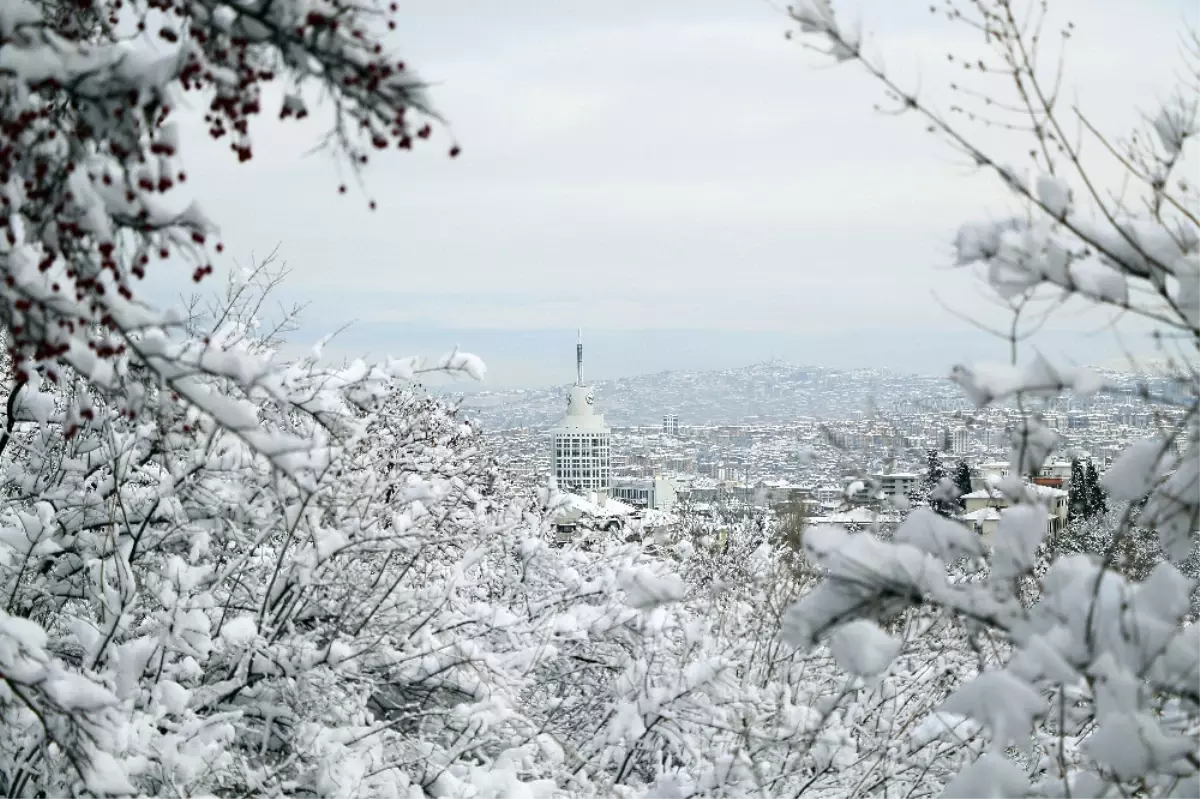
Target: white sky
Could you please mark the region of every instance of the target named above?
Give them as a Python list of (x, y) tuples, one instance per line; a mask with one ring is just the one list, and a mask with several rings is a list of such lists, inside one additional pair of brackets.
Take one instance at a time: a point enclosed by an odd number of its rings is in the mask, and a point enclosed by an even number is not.
[[(403, 3), (399, 53), (434, 85), (430, 96), (464, 148), (459, 160), (445, 158), (450, 136), (443, 130), (413, 154), (390, 152), (366, 172), (366, 191), (380, 206), (368, 213), (365, 194), (336, 195), (339, 178), (328, 158), (306, 154), (320, 129), (267, 123), (256, 132), (256, 159), (244, 166), (197, 133), (190, 145), (191, 184), (221, 226), (228, 253), (245, 260), (279, 245), (290, 271), (285, 298), (311, 302), (303, 335), (310, 340), (353, 319), (364, 325), (342, 345), (379, 354), (407, 354), (444, 335), (445, 349), (458, 343), (489, 360), (496, 383), (545, 382), (560, 377), (562, 352), (569, 364), (573, 336), (557, 344), (561, 331), (694, 330), (790, 334), (824, 342), (820, 359), (801, 352), (772, 353), (796, 361), (836, 361), (839, 335), (875, 331), (922, 334), (965, 327), (938, 304), (932, 293), (977, 317), (989, 315), (976, 277), (949, 270), (949, 242), (958, 223), (1004, 207), (990, 180), (975, 177), (913, 118), (878, 115), (879, 87), (854, 65), (825, 69), (822, 59), (784, 40), (785, 17), (763, 0), (608, 0), (598, 3), (515, 0), (408, 0)], [(1171, 86), (1181, 24), (1197, 22), (1190, 2), (1069, 0), (1053, 4), (1070, 13), (1078, 31), (1068, 75), (1079, 101), (1113, 134), (1120, 135)], [(975, 46), (969, 32), (929, 15), (927, 2), (872, 1), (838, 5), (843, 16), (861, 18), (890, 69), (931, 98), (946, 98), (947, 50)], [(637, 352), (638, 371), (676, 364), (669, 350), (656, 359)], [(1017, 161), (1023, 142), (987, 133)], [(1071, 317), (1055, 327), (1094, 327), (1097, 319)], [(619, 348), (600, 372), (622, 373)], [(512, 348), (513, 332), (528, 331), (526, 352)], [(883, 345), (877, 366), (895, 362)]]

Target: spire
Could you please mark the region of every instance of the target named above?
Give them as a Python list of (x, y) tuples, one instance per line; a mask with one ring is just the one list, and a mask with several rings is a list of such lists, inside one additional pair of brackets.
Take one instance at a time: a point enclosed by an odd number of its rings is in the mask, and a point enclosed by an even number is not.
[(582, 342), (581, 329), (577, 329), (577, 386), (583, 386), (583, 347)]

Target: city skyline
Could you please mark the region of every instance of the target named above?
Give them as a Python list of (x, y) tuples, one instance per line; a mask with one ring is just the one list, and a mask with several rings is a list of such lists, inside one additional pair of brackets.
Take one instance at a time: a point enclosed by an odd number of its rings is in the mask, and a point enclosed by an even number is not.
[[(840, 335), (834, 347), (826, 335), (767, 331), (657, 330), (614, 330), (601, 328), (583, 330), (588, 353), (588, 380), (605, 381), (670, 371), (737, 368), (770, 361), (782, 361), (801, 366), (850, 369), (883, 369), (903, 374), (947, 377), (954, 363), (1007, 360), (1008, 343), (981, 331), (863, 330)], [(395, 340), (406, 342), (407, 349), (391, 354), (436, 356), (457, 346), (482, 358), (488, 367), (486, 379), (480, 383), (428, 376), (427, 384), (472, 392), (564, 386), (576, 379), (570, 356), (576, 335), (575, 329), (511, 330), (463, 329), (420, 329), (403, 326), (394, 333)], [(1108, 330), (1049, 330), (1026, 342), (1025, 358), (1033, 357), (1035, 350), (1057, 362), (1132, 370), (1135, 366), (1153, 361), (1157, 350), (1148, 336), (1128, 334), (1118, 341)], [(325, 358), (336, 360), (389, 354), (377, 348), (381, 332), (352, 324), (325, 347)], [(319, 337), (319, 327), (309, 324), (293, 335), (284, 355), (304, 355)]]

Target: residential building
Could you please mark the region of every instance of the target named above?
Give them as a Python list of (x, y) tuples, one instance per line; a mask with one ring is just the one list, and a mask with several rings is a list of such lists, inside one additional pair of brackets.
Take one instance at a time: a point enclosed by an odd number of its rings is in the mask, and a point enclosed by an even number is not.
[(868, 529), (880, 531), (893, 531), (901, 521), (900, 515), (892, 512), (880, 512), (861, 506), (845, 510), (841, 510), (809, 518), (809, 523), (815, 525), (829, 525), (842, 527), (853, 530), (861, 530)]
[(677, 492), (675, 482), (670, 477), (656, 475), (650, 478), (623, 479), (614, 481), (610, 492), (613, 497), (632, 506), (665, 511), (671, 510), (677, 502)]
[(997, 507), (985, 506), (961, 515), (960, 519), (967, 524), (987, 542), (991, 542), (1000, 518), (1000, 511)]
[(834, 485), (825, 485), (817, 488), (813, 493), (814, 497), (820, 502), (826, 504), (834, 504), (839, 502), (844, 497), (844, 488)]
[(756, 484), (754, 492), (754, 504), (759, 507), (769, 507), (783, 503), (792, 503), (811, 499), (812, 493), (810, 489), (792, 484), (785, 480), (769, 479), (760, 481)]
[(912, 473), (885, 473), (871, 475), (872, 480), (878, 482), (881, 492), (886, 500), (891, 501), (897, 500), (901, 497), (908, 498), (914, 494), (920, 481), (919, 475)]
[[(990, 486), (964, 495), (960, 499), (964, 506), (964, 512), (960, 517), (986, 538), (994, 532), (999, 521), (1000, 516), (999, 512), (1011, 504), (1006, 496), (994, 487)], [(1046, 533), (1056, 533), (1065, 528), (1068, 518), (1068, 492), (1054, 487), (1026, 483), (1025, 487), (1046, 510)]]
[(986, 489), (996, 481), (1010, 474), (1010, 465), (1008, 461), (988, 461), (980, 464), (972, 470), (972, 490), (977, 491)]
[(1064, 460), (1058, 460), (1044, 464), (1037, 475), (1042, 478), (1057, 479), (1063, 483), (1069, 483), (1072, 472), (1072, 462)]

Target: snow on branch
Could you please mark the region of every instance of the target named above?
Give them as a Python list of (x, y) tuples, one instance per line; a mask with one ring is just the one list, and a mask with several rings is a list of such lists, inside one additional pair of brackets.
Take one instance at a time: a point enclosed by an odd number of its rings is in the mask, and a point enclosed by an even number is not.
[(979, 408), (1021, 396), (1054, 397), (1070, 390), (1084, 397), (1091, 396), (1105, 388), (1105, 379), (1093, 371), (1082, 367), (1056, 367), (1038, 353), (1032, 360), (1022, 366), (1002, 364), (977, 364), (971, 367), (960, 365), (951, 370), (951, 379), (961, 387), (969, 399)]

